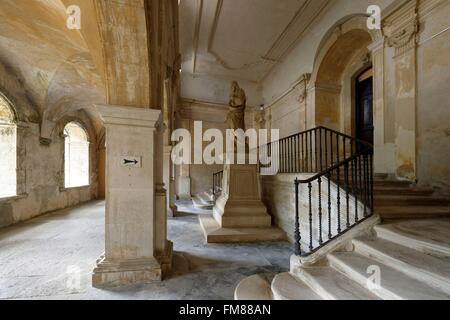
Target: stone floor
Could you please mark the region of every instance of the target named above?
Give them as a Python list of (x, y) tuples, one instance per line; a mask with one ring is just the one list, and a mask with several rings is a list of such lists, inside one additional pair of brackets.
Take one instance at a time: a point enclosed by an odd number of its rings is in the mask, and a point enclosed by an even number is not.
[(189, 299), (193, 300), (232, 299), (236, 285), (246, 276), (262, 273), (280, 273), (288, 270), (291, 248), (288, 243), (271, 243), (232, 245), (205, 245), (197, 214), (209, 214), (204, 210), (196, 210), (191, 207), (189, 202), (180, 203), (181, 216), (169, 220), (168, 237), (175, 243), (174, 271), (165, 282), (134, 286), (111, 290), (99, 290), (91, 287), (90, 275), (96, 260), (104, 250), (104, 202), (93, 202), (75, 208), (67, 209), (37, 218), (0, 231), (0, 299)]

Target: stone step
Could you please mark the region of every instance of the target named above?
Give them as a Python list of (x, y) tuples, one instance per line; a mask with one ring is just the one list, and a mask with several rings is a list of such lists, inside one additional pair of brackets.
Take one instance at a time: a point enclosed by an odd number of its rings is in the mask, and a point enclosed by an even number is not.
[(374, 179), (373, 183), (375, 188), (378, 187), (382, 187), (401, 188), (410, 188), (411, 184), (412, 183), (408, 181), (392, 180), (380, 180)]
[(427, 196), (413, 195), (399, 195), (395, 193), (390, 195), (375, 195), (374, 202), (375, 206), (450, 206), (450, 200), (445, 198), (440, 198)]
[(379, 261), (407, 275), (420, 281), (425, 282), (434, 287), (450, 295), (450, 260), (425, 254), (419, 251), (402, 246), (392, 242), (381, 239), (358, 238), (353, 240), (356, 252), (365, 256)]
[(208, 210), (213, 209), (214, 205), (214, 203), (207, 202), (204, 200), (203, 200), (198, 196), (197, 196), (192, 199), (192, 200), (194, 207), (202, 209), (206, 209)]
[(204, 215), (199, 217), (199, 221), (207, 243), (250, 243), (259, 242), (282, 241), (286, 241), (286, 235), (284, 231), (276, 227), (263, 227), (259, 228), (255, 227), (251, 228), (222, 228), (216, 220), (212, 216)]
[(409, 248), (417, 250), (422, 252), (450, 258), (450, 219), (433, 219), (429, 220), (407, 221), (390, 224), (379, 225), (374, 228), (378, 237), (398, 244)]
[(201, 197), (204, 201), (208, 202), (212, 202), (213, 204), (214, 200), (214, 196), (212, 192), (213, 191), (211, 191), (206, 192), (205, 190), (205, 193), (204, 191), (202, 195), (201, 193)]
[(272, 292), (274, 300), (322, 300), (320, 296), (315, 293), (312, 289), (305, 284), (298, 280), (293, 276), (289, 273), (283, 273), (276, 275), (272, 282), (271, 287)]
[(380, 195), (394, 195), (401, 196), (399, 195), (410, 196), (430, 196), (434, 193), (434, 189), (422, 189), (412, 188), (381, 186), (377, 186), (379, 187), (374, 186), (374, 193), (375, 197), (379, 196)]
[(446, 300), (450, 299), (450, 295), (434, 288), (421, 281), (414, 279), (399, 271), (375, 260), (353, 252), (338, 252), (327, 255), (330, 266), (343, 273), (362, 286), (367, 286), (369, 277), (373, 274), (369, 267), (377, 266), (380, 271), (380, 282), (379, 287), (375, 287), (371, 291), (379, 297), (386, 300)]
[(446, 218), (450, 217), (450, 206), (376, 206), (375, 211), (384, 219), (413, 219), (442, 218)]
[(379, 298), (374, 294), (331, 267), (312, 267), (310, 268), (299, 268), (295, 275), (307, 285), (324, 300), (378, 300)]
[(234, 299), (237, 300), (252, 301), (256, 301), (273, 300), (272, 292), (271, 287), (271, 282), (273, 279), (273, 275), (263, 274), (256, 274), (258, 275), (253, 275), (242, 280), (238, 285), (235, 290)]

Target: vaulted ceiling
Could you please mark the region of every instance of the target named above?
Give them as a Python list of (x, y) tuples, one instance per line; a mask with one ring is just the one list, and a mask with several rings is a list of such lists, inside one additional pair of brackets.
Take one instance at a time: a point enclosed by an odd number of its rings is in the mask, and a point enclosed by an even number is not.
[(180, 0), (180, 48), (182, 55), (182, 72), (196, 76), (208, 75), (225, 79), (244, 80), (259, 83), (269, 74), (273, 67), (281, 61), (289, 52), (305, 31), (310, 24), (331, 0)]

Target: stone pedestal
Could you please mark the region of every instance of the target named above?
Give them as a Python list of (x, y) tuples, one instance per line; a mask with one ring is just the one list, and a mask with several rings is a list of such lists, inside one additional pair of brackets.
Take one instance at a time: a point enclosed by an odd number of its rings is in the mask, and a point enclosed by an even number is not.
[(260, 195), (257, 166), (255, 165), (225, 165), (224, 169), (223, 188), (222, 194), (217, 201), (213, 211), (213, 216), (222, 228), (240, 228), (245, 227), (266, 228), (271, 226), (271, 217), (267, 212), (266, 206), (262, 203)]
[(188, 176), (181, 176), (179, 177), (178, 178), (178, 198), (181, 200), (191, 200), (192, 197), (191, 196), (190, 188), (191, 184), (190, 177)]
[(213, 211), (213, 217), (204, 216), (200, 216), (200, 223), (204, 232), (207, 243), (230, 243), (249, 242), (270, 241), (285, 240), (285, 234), (279, 229), (271, 226), (271, 216), (267, 213), (267, 209), (261, 200), (258, 170), (257, 165), (224, 165), (223, 189), (222, 194), (217, 201)]
[[(146, 283), (156, 280), (161, 280), (165, 266), (171, 261), (160, 261), (159, 256), (170, 256), (170, 252), (165, 253), (157, 252), (159, 248), (164, 247), (171, 251), (171, 246), (166, 239), (160, 239), (157, 231), (166, 227), (157, 208), (158, 203), (155, 199), (156, 190), (154, 177), (158, 154), (155, 150), (156, 143), (155, 132), (156, 127), (160, 120), (161, 114), (160, 110), (112, 106), (96, 106), (106, 126), (106, 201), (105, 254), (97, 261), (97, 265), (93, 272), (92, 281), (94, 287), (109, 287), (140, 283)], [(161, 202), (165, 206), (165, 197)]]

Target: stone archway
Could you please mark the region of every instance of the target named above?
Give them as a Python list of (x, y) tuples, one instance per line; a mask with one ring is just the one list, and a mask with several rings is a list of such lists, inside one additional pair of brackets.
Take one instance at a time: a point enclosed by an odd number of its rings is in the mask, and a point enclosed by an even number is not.
[(307, 119), (308, 127), (325, 126), (355, 137), (355, 77), (368, 67), (373, 67), (373, 115), (374, 129), (375, 167), (376, 172), (382, 172), (381, 166), (377, 166), (377, 150), (381, 152), (384, 145), (384, 91), (383, 87), (384, 73), (384, 58), (383, 54), (384, 40), (381, 30), (367, 30), (367, 17), (359, 16), (354, 16), (346, 19), (330, 30), (322, 42), (317, 52), (309, 86), (309, 107)]

